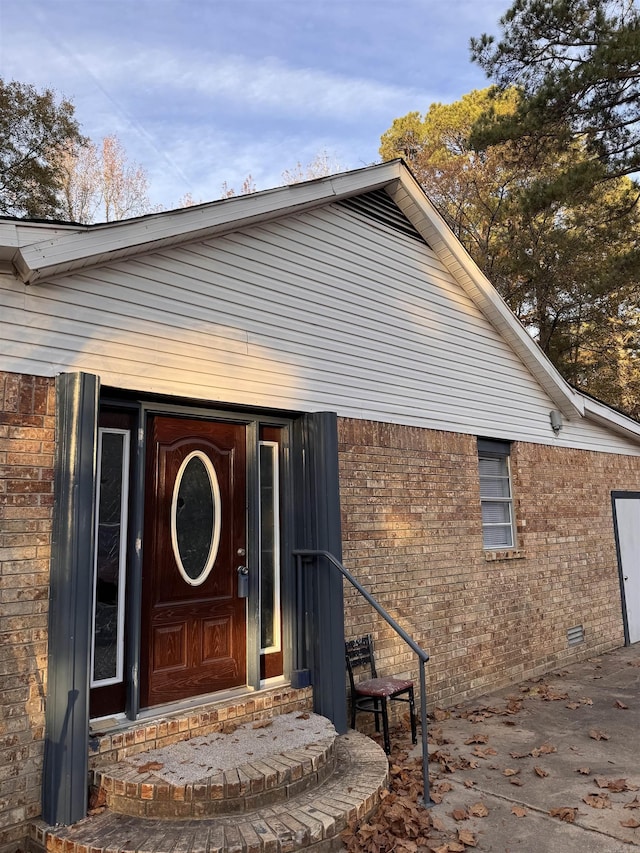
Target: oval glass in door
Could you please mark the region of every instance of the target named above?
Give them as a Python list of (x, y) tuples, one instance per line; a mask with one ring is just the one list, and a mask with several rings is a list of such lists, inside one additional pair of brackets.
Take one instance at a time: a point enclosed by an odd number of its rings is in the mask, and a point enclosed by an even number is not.
[(220, 541), (221, 513), (220, 490), (215, 470), (208, 456), (199, 449), (189, 454), (183, 461), (176, 476), (171, 505), (171, 539), (176, 564), (185, 582), (192, 586), (198, 586), (205, 581), (213, 569)]

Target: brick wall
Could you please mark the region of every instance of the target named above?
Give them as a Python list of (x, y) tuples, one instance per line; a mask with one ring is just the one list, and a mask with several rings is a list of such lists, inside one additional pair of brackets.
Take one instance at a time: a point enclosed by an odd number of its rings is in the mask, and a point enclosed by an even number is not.
[[(520, 443), (513, 444), (511, 459), (519, 548), (505, 559), (487, 559), (482, 543), (476, 439), (472, 436), (346, 419), (339, 422), (344, 563), (432, 657), (427, 665), (429, 703), (446, 705), (624, 643), (610, 491), (640, 489), (640, 458), (609, 455)], [(393, 633), (351, 589), (345, 589), (346, 633), (350, 637), (373, 631), (383, 671), (418, 675), (415, 657), (394, 639)], [(585, 643), (569, 648), (566, 630), (581, 623), (585, 629)]]
[(53, 478), (55, 393), (52, 379), (0, 373), (0, 851), (14, 849), (24, 836), (24, 822), (40, 813), (40, 791), (43, 749), (45, 680), (46, 676), (48, 590)]

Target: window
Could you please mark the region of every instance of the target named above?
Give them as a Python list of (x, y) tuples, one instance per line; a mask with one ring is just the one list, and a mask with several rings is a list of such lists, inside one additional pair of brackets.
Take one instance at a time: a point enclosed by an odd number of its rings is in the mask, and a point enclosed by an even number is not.
[(483, 542), (484, 550), (495, 550), (515, 548), (515, 531), (510, 470), (510, 443), (483, 439), (478, 439), (478, 446)]
[(110, 685), (122, 682), (124, 657), (124, 620), (128, 493), (127, 487), (129, 474), (129, 433), (126, 429), (99, 428), (97, 505), (94, 568), (93, 639), (91, 651), (91, 687)]
[(279, 490), (278, 445), (276, 441), (262, 441), (260, 443), (260, 464), (261, 566), (261, 651), (266, 654), (281, 651), (280, 634), (280, 559), (279, 536)]

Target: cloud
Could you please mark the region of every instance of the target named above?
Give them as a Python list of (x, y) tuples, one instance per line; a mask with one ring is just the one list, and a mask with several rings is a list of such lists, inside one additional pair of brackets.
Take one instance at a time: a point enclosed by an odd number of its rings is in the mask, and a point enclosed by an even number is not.
[(390, 111), (396, 111), (405, 104), (428, 101), (429, 96), (413, 88), (390, 85), (363, 77), (342, 75), (308, 67), (295, 67), (277, 58), (252, 59), (240, 56), (210, 56), (202, 52), (168, 56), (158, 49), (138, 51), (124, 58), (110, 50), (76, 56), (77, 60), (106, 88), (119, 88), (127, 81), (135, 80), (137, 90), (162, 93), (164, 108), (168, 103), (178, 106), (189, 98), (191, 110), (195, 103), (222, 104), (238, 113), (245, 111), (292, 117), (322, 119), (352, 123), (372, 114), (385, 115)]

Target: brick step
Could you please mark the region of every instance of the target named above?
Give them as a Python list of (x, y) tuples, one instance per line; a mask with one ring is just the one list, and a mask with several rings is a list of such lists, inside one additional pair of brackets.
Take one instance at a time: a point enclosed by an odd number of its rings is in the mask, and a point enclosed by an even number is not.
[[(208, 815), (237, 814), (282, 802), (325, 781), (333, 772), (335, 765), (335, 735), (318, 742), (243, 764), (212, 775), (202, 775), (202, 769), (188, 781), (169, 781), (154, 769), (162, 764), (158, 759), (158, 750), (140, 754), (131, 759), (93, 771), (93, 787), (103, 794), (102, 800), (112, 812), (143, 817), (166, 818), (200, 818)], [(197, 756), (197, 744), (193, 752)]]
[(290, 853), (303, 849), (323, 853), (340, 848), (339, 834), (352, 819), (363, 820), (378, 807), (381, 792), (388, 783), (388, 758), (370, 738), (355, 732), (336, 738), (334, 748), (335, 763), (331, 774), (314, 789), (295, 793), (285, 801), (234, 815), (158, 819), (115, 813), (108, 809), (68, 827), (49, 827), (38, 821), (32, 823), (30, 844), (33, 851), (54, 853), (126, 853), (131, 850), (140, 853)]

